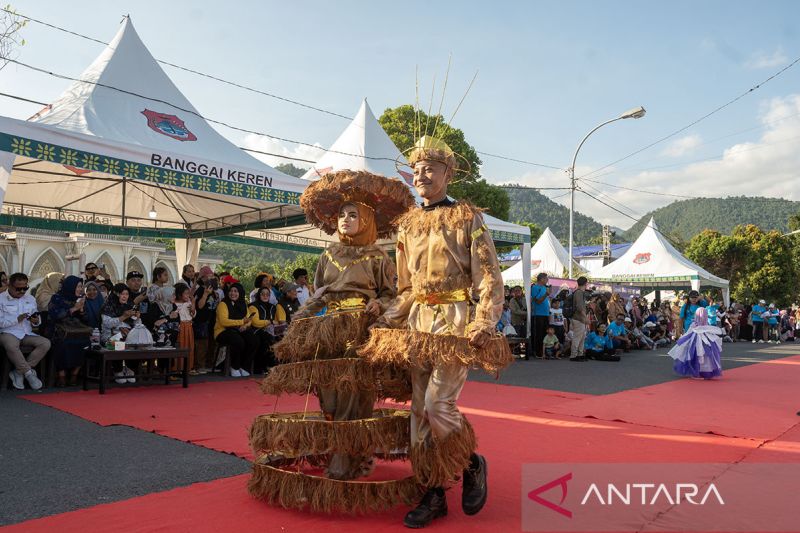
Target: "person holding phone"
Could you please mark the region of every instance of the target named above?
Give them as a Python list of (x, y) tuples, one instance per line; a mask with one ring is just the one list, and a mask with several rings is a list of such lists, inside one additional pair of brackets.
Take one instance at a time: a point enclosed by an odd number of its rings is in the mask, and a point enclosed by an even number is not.
[[(28, 277), (23, 273), (13, 273), (9, 279), (9, 286), (7, 291), (0, 293), (0, 342), (15, 369), (10, 372), (9, 377), (16, 389), (24, 389), (25, 380), (33, 390), (39, 390), (42, 386), (42, 381), (38, 378), (34, 368), (49, 351), (51, 344), (49, 340), (33, 333), (32, 328), (41, 325), (41, 318), (37, 310), (37, 304), (34, 298), (29, 293)], [(34, 349), (26, 358), (21, 351), (21, 346), (30, 346)]]

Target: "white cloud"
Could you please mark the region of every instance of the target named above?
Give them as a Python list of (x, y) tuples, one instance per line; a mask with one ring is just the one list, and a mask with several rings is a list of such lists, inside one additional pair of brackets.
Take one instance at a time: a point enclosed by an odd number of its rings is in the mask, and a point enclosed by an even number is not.
[[(291, 149), (278, 140), (268, 137), (252, 134), (248, 134), (243, 141), (244, 147), (262, 152), (312, 161), (316, 161), (325, 153), (325, 149), (317, 142), (314, 146), (300, 145), (296, 145)], [(290, 163), (297, 167), (304, 168), (310, 168), (312, 163), (290, 159), (254, 152), (247, 152), (255, 157), (273, 167), (285, 163)]]
[(778, 47), (774, 52), (770, 53), (759, 51), (752, 54), (745, 62), (744, 67), (751, 69), (755, 69), (774, 68), (782, 66), (787, 63), (788, 59), (783, 50), (782, 47)]
[[(607, 176), (600, 174), (587, 177), (629, 188), (651, 191), (657, 195), (620, 189), (592, 182), (584, 182), (583, 186), (593, 195), (636, 218), (650, 211), (680, 199), (668, 194), (696, 197), (760, 196), (784, 198), (800, 202), (800, 151), (796, 148), (800, 140), (800, 93), (767, 101), (760, 118), (766, 129), (756, 141), (735, 144), (721, 151), (721, 157), (715, 160), (693, 163), (668, 170), (629, 172), (622, 179), (612, 172)], [(633, 224), (633, 220), (579, 193), (577, 197), (576, 210), (592, 216), (599, 221), (627, 229)], [(554, 170), (553, 173), (529, 173), (509, 181), (534, 186), (568, 186), (567, 176)], [(578, 168), (576, 175), (581, 176), (592, 170)], [(566, 196), (556, 201), (566, 206), (570, 197)], [(598, 195), (597, 190), (603, 191), (607, 196)], [(557, 191), (550, 191), (547, 196), (553, 196)]]
[(677, 139), (671, 143), (662, 151), (662, 155), (673, 157), (680, 157), (689, 153), (690, 153), (702, 143), (702, 138), (697, 134), (691, 134)]

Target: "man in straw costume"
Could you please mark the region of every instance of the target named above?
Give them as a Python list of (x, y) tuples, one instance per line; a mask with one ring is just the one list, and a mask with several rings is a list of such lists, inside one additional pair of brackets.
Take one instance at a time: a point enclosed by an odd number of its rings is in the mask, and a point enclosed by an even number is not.
[[(395, 284), (396, 268), (386, 252), (376, 245), (377, 238), (391, 236), (396, 230), (396, 219), (414, 204), (413, 196), (403, 182), (362, 171), (343, 170), (329, 173), (307, 187), (300, 200), (308, 221), (329, 234), (337, 233), (340, 242), (332, 245), (321, 255), (315, 275), (313, 293), (302, 308), (295, 314), (283, 340), (274, 346), (276, 358), (290, 363), (275, 367), (264, 381), (265, 391), (280, 393), (299, 383), (302, 392), (313, 391), (318, 395), (323, 416), (328, 421), (345, 421), (371, 418), (378, 392), (370, 365), (357, 358), (356, 350), (367, 338), (367, 328), (386, 310), (396, 294)], [(331, 480), (350, 480), (369, 474), (373, 466), (372, 449), (368, 455), (333, 453), (328, 456), (326, 473)]]
[(496, 325), (501, 315), (504, 293), (496, 251), (480, 210), (466, 202), (454, 202), (447, 197), (447, 186), (457, 169), (455, 155), (445, 142), (425, 135), (415, 145), (407, 157), (414, 171), (414, 186), (425, 203), (400, 217), (397, 243), (398, 296), (371, 329), (370, 339), (360, 353), (370, 361), (410, 364), (412, 381), (411, 425), (411, 458), (414, 475), (426, 491), (419, 505), (405, 516), (404, 524), (411, 528), (423, 528), (436, 518), (448, 514), (444, 487), (459, 477), (463, 478), (462, 507), (467, 515), (477, 514), (485, 504), (487, 496), (487, 460), (475, 452), (476, 442), (472, 427), (455, 406), (471, 366), (494, 372), (512, 362), (507, 342), (496, 335)]

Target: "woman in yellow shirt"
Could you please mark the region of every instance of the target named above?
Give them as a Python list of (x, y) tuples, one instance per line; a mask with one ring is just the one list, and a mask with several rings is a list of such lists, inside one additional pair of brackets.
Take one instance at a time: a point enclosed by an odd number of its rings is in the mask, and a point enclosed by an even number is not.
[(252, 326), (259, 341), (259, 345), (254, 364), (254, 374), (264, 373), (276, 364), (272, 348), (275, 341), (281, 337), (286, 326), (287, 320), (286, 313), (283, 307), (279, 304), (270, 303), (271, 288), (263, 287), (258, 289), (254, 300), (248, 308), (249, 314), (252, 318)]
[(258, 349), (258, 340), (252, 328), (253, 322), (253, 316), (249, 313), (244, 297), (245, 293), (243, 286), (239, 283), (234, 283), (228, 287), (225, 296), (218, 306), (216, 312), (216, 321), (214, 329), (214, 334), (216, 342), (227, 347), (230, 360), (230, 376), (235, 377), (246, 377), (251, 374), (246, 368), (250, 368), (255, 354)]

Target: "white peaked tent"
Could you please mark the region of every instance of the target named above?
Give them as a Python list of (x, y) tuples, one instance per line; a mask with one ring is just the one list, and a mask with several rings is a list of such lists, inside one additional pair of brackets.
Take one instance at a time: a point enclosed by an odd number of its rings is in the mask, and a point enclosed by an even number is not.
[[(527, 278), (524, 277), (522, 261), (518, 261), (502, 273), (505, 285), (518, 285), (525, 286), (530, 283), (534, 275), (543, 272), (554, 278), (566, 278), (569, 267), (569, 255), (567, 251), (548, 227), (544, 231), (531, 249), (530, 262), (530, 271)], [(573, 271), (582, 274), (583, 270), (577, 263), (573, 261)], [(528, 283), (523, 280), (527, 279)]]
[(611, 282), (653, 289), (670, 289), (689, 288), (696, 290), (713, 287), (722, 289), (725, 302), (729, 302), (729, 282), (710, 273), (688, 259), (675, 249), (657, 229), (654, 219), (651, 218), (646, 228), (623, 256), (591, 274), (591, 280), (601, 282)]
[(284, 226), (304, 219), (297, 203), (306, 183), (284, 174), (245, 153), (213, 129), (172, 82), (138, 37), (130, 19), (126, 17), (111, 43), (59, 99), (26, 122), (0, 116), (0, 224), (78, 232), (177, 238), (178, 265), (197, 257), (200, 237), (231, 233), (245, 229)]

